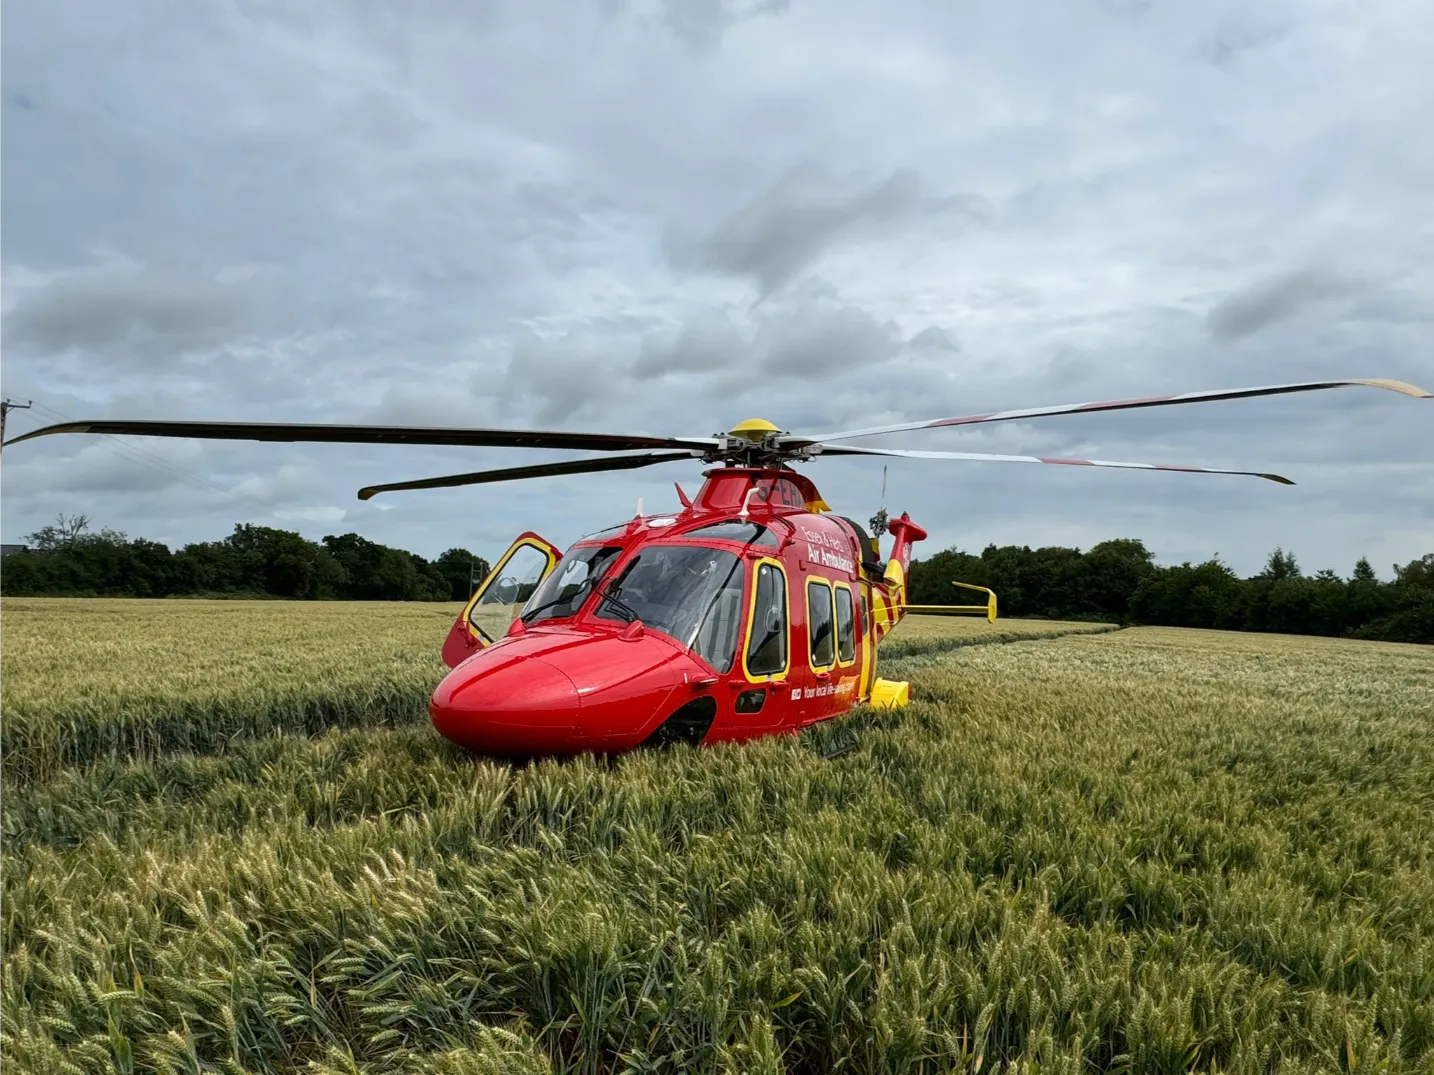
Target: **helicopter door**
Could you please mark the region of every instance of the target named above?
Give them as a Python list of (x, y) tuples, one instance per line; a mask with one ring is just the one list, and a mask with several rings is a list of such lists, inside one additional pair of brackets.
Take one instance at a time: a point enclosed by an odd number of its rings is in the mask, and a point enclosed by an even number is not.
[(504, 636), (529, 598), (562, 558), (558, 549), (535, 533), (527, 532), (520, 536), (504, 554), (478, 587), (456, 620), (443, 646), (442, 656), (446, 665), (454, 667), (480, 649), (485, 648)]
[(732, 686), (741, 690), (733, 700), (732, 719), (741, 736), (779, 724), (791, 711), (787, 704), (788, 678), (792, 668), (787, 572), (779, 559), (764, 557), (755, 561), (747, 615), (748, 626), (739, 659), (742, 682), (733, 677)]

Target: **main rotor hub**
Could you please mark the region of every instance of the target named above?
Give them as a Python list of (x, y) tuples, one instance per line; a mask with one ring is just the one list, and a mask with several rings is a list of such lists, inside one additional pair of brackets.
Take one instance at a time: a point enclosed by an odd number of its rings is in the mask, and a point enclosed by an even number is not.
[(820, 451), (820, 446), (808, 445), (797, 447), (782, 443), (786, 433), (766, 419), (751, 418), (738, 424), (725, 433), (714, 434), (718, 443), (703, 456), (707, 462), (722, 461), (729, 465), (765, 468), (780, 466), (789, 461), (809, 458)]
[(750, 418), (735, 426), (729, 431), (728, 436), (740, 438), (759, 444), (772, 434), (776, 434), (782, 432), (772, 423), (764, 419), (756, 418)]

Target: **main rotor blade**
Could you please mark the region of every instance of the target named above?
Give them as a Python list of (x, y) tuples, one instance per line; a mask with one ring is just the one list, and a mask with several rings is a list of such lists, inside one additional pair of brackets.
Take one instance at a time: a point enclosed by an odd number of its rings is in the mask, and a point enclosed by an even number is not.
[(897, 432), (1033, 418), (1071, 413), (1088, 413), (1294, 393), (1352, 386), (1366, 386), (1385, 389), (1420, 398), (1434, 398), (1430, 393), (1404, 382), (1384, 379), (1358, 379), (1303, 382), (1271, 386), (1192, 392), (1173, 395), (1103, 401), (1002, 411), (808, 436), (789, 434), (779, 438), (782, 446), (796, 446)]
[(203, 439), (290, 442), (433, 445), (480, 447), (513, 447), (605, 451), (629, 451), (665, 448), (710, 448), (716, 444), (715, 438), (675, 438), (533, 430), (448, 428), (411, 426), (378, 426), (311, 423), (253, 423), (237, 422), (96, 420), (67, 422), (43, 427), (4, 442), (6, 446), (50, 434), (81, 433)]
[(440, 488), (560, 475), (633, 469), (666, 462), (701, 458), (701, 452), (681, 452), (649, 453), (638, 455), (576, 460), (567, 462), (482, 471), (365, 487), (359, 490), (358, 498), (365, 501), (382, 492)]
[(872, 449), (846, 445), (823, 445), (821, 455), (870, 455), (886, 457), (1003, 462), (1017, 462), (1202, 473), (1253, 476), (1288, 485), (1296, 484), (1291, 480), (1276, 474), (1202, 467), (1050, 457), (933, 451)]

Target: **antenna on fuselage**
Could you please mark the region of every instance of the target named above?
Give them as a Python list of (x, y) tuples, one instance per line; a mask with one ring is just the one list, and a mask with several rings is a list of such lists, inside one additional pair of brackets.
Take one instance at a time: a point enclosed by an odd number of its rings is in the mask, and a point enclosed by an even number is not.
[(738, 515), (744, 522), (749, 516), (749, 501), (752, 495), (756, 491), (757, 485), (753, 484), (748, 489), (744, 495), (742, 503)]

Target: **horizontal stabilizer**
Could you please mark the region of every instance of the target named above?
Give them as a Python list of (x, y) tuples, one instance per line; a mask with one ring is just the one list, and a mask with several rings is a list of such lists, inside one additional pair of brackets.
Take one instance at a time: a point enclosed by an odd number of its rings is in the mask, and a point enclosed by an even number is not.
[(989, 623), (997, 619), (997, 599), (995, 593), (988, 588), (953, 580), (951, 585), (987, 594), (988, 598), (984, 605), (904, 605), (903, 611), (909, 613), (943, 615), (986, 614)]

